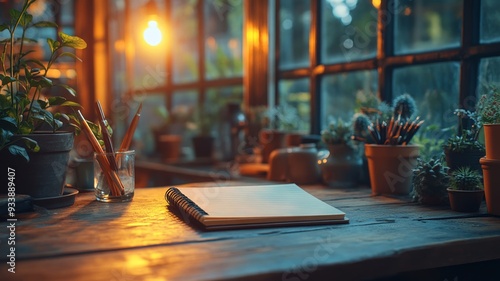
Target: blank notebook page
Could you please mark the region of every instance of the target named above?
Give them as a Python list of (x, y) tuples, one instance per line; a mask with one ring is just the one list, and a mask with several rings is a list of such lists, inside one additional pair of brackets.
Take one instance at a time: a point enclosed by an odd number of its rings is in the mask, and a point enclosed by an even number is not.
[(310, 217), (310, 219), (343, 219), (345, 214), (341, 211), (318, 199), (294, 184), (281, 184), (277, 185), (251, 186), (196, 187), (197, 188), (177, 187), (180, 191), (208, 214), (204, 219), (215, 219), (264, 218), (281, 217), (289, 217), (301, 219), (305, 217)]

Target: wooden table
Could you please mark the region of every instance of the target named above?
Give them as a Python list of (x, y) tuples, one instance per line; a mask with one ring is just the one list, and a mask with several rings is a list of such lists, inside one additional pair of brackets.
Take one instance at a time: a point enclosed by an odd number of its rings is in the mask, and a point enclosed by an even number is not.
[[(314, 195), (345, 212), (350, 219), (350, 224), (203, 232), (192, 227), (168, 211), (164, 197), (165, 187), (136, 189), (134, 200), (128, 203), (102, 203), (95, 201), (92, 193), (79, 193), (73, 206), (51, 210), (39, 209), (32, 213), (18, 214), (15, 231), (16, 274), (8, 273), (7, 256), (9, 252), (7, 222), (3, 221), (0, 229), (0, 280), (221, 280), (232, 279), (255, 280), (365, 280), (396, 276), (394, 280), (411, 276), (426, 277), (425, 280), (462, 280), (474, 270), (488, 270), (488, 274), (499, 274), (500, 244), (500, 218), (486, 215), (484, 202), (480, 212), (473, 214), (455, 213), (444, 207), (427, 207), (413, 203), (408, 199), (370, 196), (370, 190), (366, 188), (344, 189), (330, 189), (319, 185), (302, 187)], [(236, 183), (223, 181), (207, 183), (216, 186)]]

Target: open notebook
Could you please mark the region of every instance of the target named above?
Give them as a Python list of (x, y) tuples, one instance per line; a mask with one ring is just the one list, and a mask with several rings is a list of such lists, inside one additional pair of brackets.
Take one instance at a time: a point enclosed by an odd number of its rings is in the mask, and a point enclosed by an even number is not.
[(178, 211), (182, 218), (193, 218), (208, 230), (255, 227), (303, 225), (347, 223), (347, 219), (344, 212), (318, 199), (294, 184), (278, 184), (276, 185), (243, 186), (203, 187), (169, 187), (165, 194), (165, 198), (171, 208)]

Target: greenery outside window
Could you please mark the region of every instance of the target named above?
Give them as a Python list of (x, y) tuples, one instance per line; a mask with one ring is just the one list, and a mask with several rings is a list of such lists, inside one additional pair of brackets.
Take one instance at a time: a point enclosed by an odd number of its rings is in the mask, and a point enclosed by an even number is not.
[[(486, 85), (499, 84), (500, 78), (496, 74), (500, 52), (500, 35), (498, 31), (500, 2), (492, 0), (445, 0), (441, 1), (421, 0), (375, 0), (371, 1), (349, 0), (295, 0), (294, 5), (284, 0), (270, 0), (274, 9), (270, 15), (276, 18), (276, 27), (274, 31), (276, 58), (270, 58), (272, 64), (278, 65), (275, 84), (277, 90), (275, 96), (276, 104), (288, 104), (282, 84), (294, 81), (307, 81), (309, 94), (310, 119), (310, 133), (318, 134), (325, 126), (331, 116), (347, 118), (356, 110), (356, 97), (359, 91), (376, 93), (384, 101), (391, 102), (394, 97), (409, 92), (416, 100), (421, 118), (426, 119), (425, 126), (436, 126), (444, 130), (457, 124), (457, 119), (452, 113), (455, 108), (473, 109), (477, 94), (484, 91)], [(294, 39), (308, 42), (305, 46), (300, 44), (288, 44)], [(308, 35), (303, 35), (303, 30), (310, 30)], [(299, 63), (291, 58), (302, 58)]]

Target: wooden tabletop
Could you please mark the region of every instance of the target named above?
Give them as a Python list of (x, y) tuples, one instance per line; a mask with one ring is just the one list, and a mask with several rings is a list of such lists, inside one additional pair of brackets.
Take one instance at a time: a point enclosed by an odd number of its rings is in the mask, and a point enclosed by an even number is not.
[[(0, 280), (223, 280), (227, 279), (262, 280), (365, 280), (390, 276), (402, 273), (490, 260), (500, 259), (500, 218), (487, 216), (484, 203), (479, 213), (467, 214), (454, 212), (445, 207), (429, 207), (410, 202), (409, 198), (371, 197), (369, 188), (333, 189), (318, 185), (302, 187), (319, 198), (345, 212), (350, 220), (349, 224), (204, 232), (190, 226), (168, 210), (164, 198), (166, 187), (136, 189), (134, 200), (128, 203), (103, 203), (95, 201), (93, 193), (79, 193), (73, 206), (50, 210), (39, 208), (34, 212), (18, 214), (15, 231), (15, 274), (8, 272), (8, 255), (11, 247), (6, 242), (11, 234), (6, 227), (10, 222), (2, 221), (0, 228)], [(220, 181), (199, 184), (217, 186), (237, 183)]]

